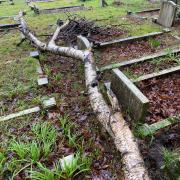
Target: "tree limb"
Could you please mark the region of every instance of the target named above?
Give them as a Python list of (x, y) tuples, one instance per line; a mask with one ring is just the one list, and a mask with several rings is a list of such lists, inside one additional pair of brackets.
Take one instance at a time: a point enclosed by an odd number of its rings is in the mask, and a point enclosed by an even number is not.
[(20, 15), (19, 20), (21, 24), (21, 31), (25, 36), (28, 39), (37, 47), (42, 50), (47, 51), (65, 56), (71, 57), (73, 58), (82, 60), (84, 62), (86, 85), (87, 87), (91, 105), (94, 111), (97, 115), (99, 121), (106, 130), (111, 136), (117, 148), (120, 152), (122, 157), (122, 161), (124, 170), (124, 175), (126, 180), (149, 180), (148, 174), (144, 166), (144, 163), (139, 151), (137, 143), (135, 141), (134, 137), (122, 115), (120, 112), (113, 112), (109, 107), (105, 101), (99, 89), (97, 79), (97, 75), (94, 61), (93, 56), (91, 49), (84, 50), (77, 50), (73, 48), (67, 47), (62, 47), (55, 45), (55, 41), (58, 35), (62, 28), (66, 26), (68, 22), (67, 22), (62, 26), (57, 28), (52, 38), (48, 44), (44, 43), (39, 40), (29, 31), (25, 22), (22, 16)]

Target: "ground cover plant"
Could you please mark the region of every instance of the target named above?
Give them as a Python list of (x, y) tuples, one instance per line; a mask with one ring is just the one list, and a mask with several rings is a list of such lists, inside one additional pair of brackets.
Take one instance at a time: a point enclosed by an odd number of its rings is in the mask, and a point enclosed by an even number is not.
[[(32, 43), (26, 40), (20, 44), (21, 37), (20, 32), (17, 30), (7, 30), (0, 32), (0, 116), (5, 115), (39, 105), (41, 107), (42, 99), (54, 96), (57, 102), (57, 107), (49, 109), (44, 109), (37, 113), (27, 116), (23, 116), (7, 122), (0, 122), (0, 179), (42, 179), (46, 180), (55, 179), (124, 179), (122, 159), (120, 154), (116, 149), (111, 138), (102, 129), (91, 107), (84, 78), (84, 71), (82, 63), (73, 59), (45, 52), (41, 52), (40, 57), (40, 63), (44, 72), (48, 77), (49, 82), (47, 86), (41, 87), (37, 87), (37, 59), (29, 58), (29, 52), (35, 50)], [(159, 7), (159, 3), (152, 4), (147, 1), (139, 0), (135, 0), (123, 1), (121, 6), (114, 5), (112, 0), (108, 1), (109, 6), (100, 9), (98, 0), (90, 0), (84, 2), (85, 6), (92, 7), (90, 10), (73, 13), (45, 14), (37, 15), (26, 5), (23, 0), (15, 1), (15, 6), (10, 6), (7, 2), (0, 5), (0, 16), (11, 16), (16, 14), (21, 10), (25, 10), (27, 14), (25, 18), (28, 24), (38, 38), (44, 41), (49, 40), (56, 27), (56, 23), (59, 18), (62, 21), (70, 17), (79, 17), (68, 27), (69, 31), (62, 32), (59, 37), (58, 44), (76, 45), (76, 40), (75, 35), (81, 34), (86, 36), (92, 42), (112, 40), (118, 37), (125, 37), (145, 34), (163, 29), (147, 20), (138, 23), (125, 15), (128, 10), (137, 11), (142, 9)], [(148, 169), (151, 176), (155, 179), (167, 176), (171, 178), (178, 178), (179, 161), (178, 140), (179, 125), (175, 125), (164, 130), (160, 133), (154, 135), (154, 140), (151, 147), (148, 143), (152, 142), (150, 138), (144, 139), (139, 139), (139, 144)], [(155, 52), (174, 43), (174, 37), (168, 42), (170, 35), (165, 35), (160, 38), (151, 39), (146, 41), (133, 43), (132, 48), (128, 49), (130, 45), (126, 45), (122, 49), (127, 57), (143, 56), (145, 52)], [(171, 88), (175, 95), (165, 106), (173, 105), (176, 112), (161, 113), (162, 117), (168, 117), (175, 114), (179, 114), (179, 110), (176, 107), (176, 101), (179, 97), (178, 75), (174, 75), (164, 80), (160, 79), (153, 82), (156, 87), (163, 81), (162, 86), (159, 91)], [(106, 49), (101, 57), (95, 57), (97, 65), (101, 65), (113, 63), (119, 49), (115, 47), (114, 51)], [(57, 0), (53, 2), (34, 3), (41, 8), (49, 8), (83, 4), (80, 0), (66, 1)], [(159, 140), (163, 147), (162, 154), (157, 156), (162, 158), (162, 163), (158, 169), (151, 153)], [(89, 22), (93, 22), (96, 31), (91, 33), (87, 30), (83, 33), (79, 25), (72, 28), (80, 20), (84, 20)], [(62, 165), (62, 159), (69, 155), (73, 155), (73, 162)], [(1, 19), (0, 23), (13, 23), (14, 21), (10, 19)], [(86, 28), (91, 29), (92, 23), (85, 24)], [(154, 61), (155, 68), (159, 68), (158, 61)], [(140, 87), (145, 92), (146, 82)], [(151, 118), (154, 123), (159, 117), (155, 112), (155, 120)], [(111, 56), (112, 51), (115, 57), (107, 61)], [(168, 57), (168, 68), (171, 57)], [(141, 68), (137, 67), (138, 75)], [(143, 65), (149, 67), (149, 64)], [(69, 37), (70, 33), (73, 37)], [(128, 119), (128, 115), (124, 118)], [(146, 155), (149, 151), (150, 155)]]

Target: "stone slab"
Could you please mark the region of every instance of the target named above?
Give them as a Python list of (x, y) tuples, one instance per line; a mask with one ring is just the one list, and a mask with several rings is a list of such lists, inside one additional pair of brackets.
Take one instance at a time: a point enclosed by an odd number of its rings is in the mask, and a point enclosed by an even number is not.
[(39, 52), (37, 51), (32, 51), (31, 53), (30, 51), (30, 56), (34, 58), (39, 59)]
[(156, 72), (149, 74), (141, 76), (138, 78), (134, 80), (131, 81), (135, 83), (142, 81), (153, 78), (160, 76), (161, 76), (177, 72), (180, 72), (180, 66), (175, 66), (177, 67), (174, 67), (167, 69), (157, 72)]
[(16, 118), (21, 116), (26, 115), (33, 113), (38, 112), (40, 111), (40, 107), (37, 106), (37, 107), (32, 108), (22, 111), (12, 114), (6, 116), (0, 117), (0, 122), (5, 121)]
[(38, 81), (38, 85), (41, 86), (49, 84), (48, 83), (48, 78), (46, 77), (41, 77), (43, 78), (39, 78)]
[(42, 69), (40, 65), (41, 64), (38, 65), (36, 70), (39, 75), (42, 75), (43, 73)]
[(128, 112), (133, 120), (137, 122), (143, 121), (147, 112), (147, 110), (149, 106), (149, 101), (135, 85), (118, 69), (113, 69), (112, 72), (111, 88), (114, 93), (116, 96), (119, 102), (122, 106), (125, 111), (129, 111)]
[(54, 97), (47, 99), (43, 101), (43, 107), (46, 109), (51, 108), (56, 106), (56, 101)]

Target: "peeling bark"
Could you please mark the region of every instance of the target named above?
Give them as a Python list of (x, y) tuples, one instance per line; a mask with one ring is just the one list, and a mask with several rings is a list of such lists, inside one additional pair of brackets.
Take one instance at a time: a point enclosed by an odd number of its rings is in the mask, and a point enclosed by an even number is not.
[(111, 136), (118, 151), (120, 151), (122, 157), (122, 161), (124, 169), (124, 175), (126, 180), (149, 180), (148, 174), (144, 166), (144, 163), (139, 151), (137, 144), (128, 126), (122, 116), (121, 112), (113, 112), (109, 107), (105, 101), (99, 89), (98, 84), (96, 70), (93, 55), (90, 49), (83, 51), (68, 47), (61, 47), (56, 45), (55, 42), (59, 33), (68, 23), (67, 21), (62, 27), (58, 26), (52, 38), (48, 44), (44, 43), (39, 40), (29, 31), (25, 21), (20, 14), (19, 19), (21, 26), (20, 30), (28, 40), (29, 40), (37, 47), (41, 50), (50, 52), (73, 58), (82, 60), (84, 62), (85, 72), (86, 85), (88, 89), (89, 96), (92, 108), (97, 115), (98, 119), (102, 125)]

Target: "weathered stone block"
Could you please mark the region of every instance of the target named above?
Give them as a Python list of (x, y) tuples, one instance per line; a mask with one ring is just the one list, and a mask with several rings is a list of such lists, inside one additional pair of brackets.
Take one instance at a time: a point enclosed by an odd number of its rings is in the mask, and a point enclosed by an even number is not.
[(41, 77), (43, 78), (39, 78), (38, 81), (38, 85), (41, 86), (48, 84), (48, 80), (47, 77)]
[(158, 23), (163, 26), (166, 27), (171, 27), (174, 21), (176, 13), (177, 7), (175, 3), (171, 1), (162, 1), (161, 4), (160, 12), (159, 16), (157, 20), (157, 24)]
[(31, 53), (30, 51), (30, 56), (34, 58), (39, 59), (39, 52), (37, 51), (32, 51)]
[(55, 107), (56, 105), (56, 101), (54, 97), (47, 99), (43, 101), (43, 106), (45, 109)]
[(125, 111), (129, 111), (128, 112), (133, 120), (138, 121), (143, 121), (148, 109), (149, 105), (149, 101), (135, 85), (118, 69), (114, 69), (113, 71), (112, 69), (112, 77), (111, 88), (114, 93), (117, 97), (119, 102), (122, 106)]

